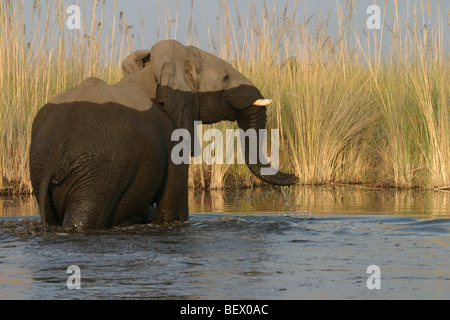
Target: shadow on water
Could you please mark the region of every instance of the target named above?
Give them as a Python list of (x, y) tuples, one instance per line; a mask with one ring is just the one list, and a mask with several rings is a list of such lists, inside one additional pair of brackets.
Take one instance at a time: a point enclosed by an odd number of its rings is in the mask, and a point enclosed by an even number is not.
[[(198, 192), (190, 190), (190, 221), (182, 225), (162, 228), (146, 225), (117, 228), (105, 231), (79, 233), (55, 232), (48, 234), (42, 234), (34, 200), (28, 198), (0, 199), (0, 299), (283, 299), (345, 299), (450, 298), (450, 194), (445, 192), (417, 191), (375, 191), (359, 188), (300, 187), (293, 189), (284, 189)], [(81, 272), (81, 290), (68, 290), (66, 283), (69, 276), (66, 271), (70, 265), (79, 265)], [(375, 264), (381, 268), (381, 290), (369, 290), (366, 284), (369, 275), (366, 268)]]

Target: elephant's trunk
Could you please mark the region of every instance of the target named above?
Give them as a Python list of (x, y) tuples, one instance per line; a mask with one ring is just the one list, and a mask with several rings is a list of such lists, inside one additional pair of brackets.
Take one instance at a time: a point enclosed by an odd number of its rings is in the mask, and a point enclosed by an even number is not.
[[(295, 184), (300, 180), (293, 174), (288, 174), (279, 171), (271, 175), (266, 175), (262, 174), (261, 169), (270, 167), (270, 164), (267, 164), (267, 161), (264, 161), (266, 164), (262, 164), (259, 158), (260, 153), (258, 149), (261, 145), (260, 140), (261, 139), (259, 129), (265, 129), (267, 120), (266, 107), (264, 106), (253, 106), (237, 111), (236, 116), (239, 127), (245, 131), (251, 129), (256, 130), (256, 135), (258, 140), (256, 149), (258, 153), (256, 157), (257, 161), (256, 163), (250, 163), (250, 159), (249, 150), (255, 150), (255, 148), (250, 148), (246, 142), (244, 147), (245, 160), (248, 167), (253, 174), (263, 181), (273, 185), (286, 186)], [(251, 144), (251, 141), (247, 142)]]

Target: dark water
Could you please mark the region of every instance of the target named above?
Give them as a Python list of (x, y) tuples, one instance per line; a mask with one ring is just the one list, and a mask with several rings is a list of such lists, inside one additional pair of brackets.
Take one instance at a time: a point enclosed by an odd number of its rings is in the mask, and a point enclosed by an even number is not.
[[(450, 299), (450, 192), (373, 191), (359, 188), (298, 188), (293, 190), (284, 189), (198, 193), (192, 192), (190, 200), (191, 220), (184, 225), (167, 228), (136, 226), (99, 232), (71, 234), (63, 233), (41, 234), (34, 201), (27, 199), (0, 199), (0, 299), (350, 299)], [(72, 265), (80, 266), (80, 290), (69, 290), (67, 286), (67, 268)], [(366, 271), (371, 264), (379, 267), (381, 289), (368, 289), (366, 281), (372, 275)]]

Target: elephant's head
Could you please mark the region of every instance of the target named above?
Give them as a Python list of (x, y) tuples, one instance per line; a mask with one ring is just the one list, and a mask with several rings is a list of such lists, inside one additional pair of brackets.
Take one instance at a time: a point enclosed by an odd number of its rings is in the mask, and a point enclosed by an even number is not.
[[(123, 72), (127, 74), (144, 68), (145, 72), (151, 74), (152, 84), (148, 86), (150, 92), (149, 96), (153, 101), (162, 105), (176, 127), (187, 129), (193, 136), (194, 128), (194, 121), (199, 120), (206, 125), (224, 120), (237, 121), (240, 128), (244, 130), (254, 129), (258, 132), (266, 127), (266, 106), (271, 103), (271, 99), (265, 99), (253, 83), (238, 71), (230, 64), (216, 56), (192, 46), (185, 46), (174, 40), (164, 40), (155, 44), (150, 51), (141, 50), (134, 53), (123, 61)], [(253, 164), (249, 162), (248, 150), (244, 150), (245, 160), (250, 170), (263, 181), (277, 185), (289, 185), (297, 183), (298, 179), (295, 175), (278, 172), (273, 175), (261, 175), (261, 168), (270, 166), (259, 163)]]

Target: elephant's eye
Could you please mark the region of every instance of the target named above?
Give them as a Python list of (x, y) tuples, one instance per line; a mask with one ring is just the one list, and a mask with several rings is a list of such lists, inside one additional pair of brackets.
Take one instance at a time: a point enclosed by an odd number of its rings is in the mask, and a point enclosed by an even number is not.
[(227, 86), (229, 82), (230, 78), (228, 74), (226, 74), (223, 79), (223, 82), (225, 86)]

